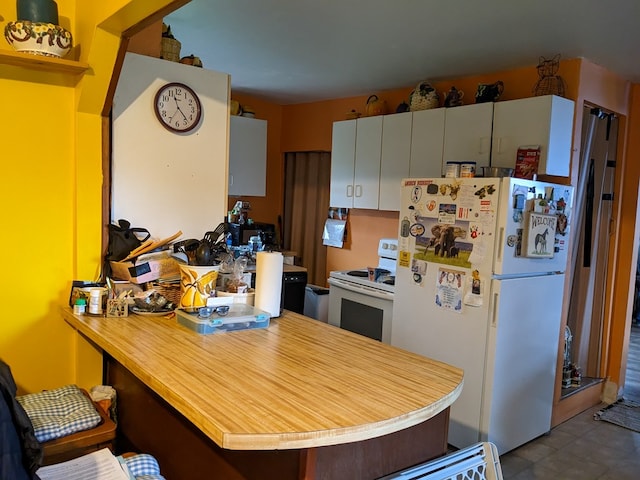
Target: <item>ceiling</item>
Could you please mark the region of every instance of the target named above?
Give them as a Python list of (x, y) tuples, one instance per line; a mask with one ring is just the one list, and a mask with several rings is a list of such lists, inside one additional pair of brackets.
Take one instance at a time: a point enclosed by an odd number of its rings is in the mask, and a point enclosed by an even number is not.
[(425, 79), (433, 81), (535, 65), (541, 55), (549, 59), (559, 53), (563, 59), (583, 57), (635, 83), (640, 83), (640, 0), (484, 0), (193, 0), (164, 19), (182, 45), (181, 56), (192, 54), (199, 56), (206, 68), (231, 74), (231, 90), (248, 94), (282, 105), (364, 95), (389, 89), (410, 87)]

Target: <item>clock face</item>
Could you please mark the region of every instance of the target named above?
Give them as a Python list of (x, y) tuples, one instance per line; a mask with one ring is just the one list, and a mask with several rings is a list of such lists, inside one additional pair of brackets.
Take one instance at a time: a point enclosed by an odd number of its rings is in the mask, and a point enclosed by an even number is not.
[(181, 83), (174, 82), (166, 84), (159, 89), (155, 96), (154, 105), (154, 110), (157, 117), (163, 126), (173, 132), (188, 132), (197, 126), (201, 118), (202, 110), (200, 101), (196, 93), (189, 87)]

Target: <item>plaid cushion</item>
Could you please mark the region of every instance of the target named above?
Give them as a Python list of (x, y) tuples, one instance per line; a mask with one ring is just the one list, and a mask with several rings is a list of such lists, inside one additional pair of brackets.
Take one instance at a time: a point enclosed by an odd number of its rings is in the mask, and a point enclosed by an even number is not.
[(36, 437), (41, 443), (92, 428), (99, 424), (101, 420), (100, 414), (96, 410), (93, 404), (76, 385), (68, 385), (55, 389), (16, 397), (30, 418), (34, 428)]
[(148, 454), (139, 454), (126, 458), (124, 460), (127, 467), (136, 480), (164, 480), (164, 477), (160, 475), (160, 469), (158, 463), (154, 457)]

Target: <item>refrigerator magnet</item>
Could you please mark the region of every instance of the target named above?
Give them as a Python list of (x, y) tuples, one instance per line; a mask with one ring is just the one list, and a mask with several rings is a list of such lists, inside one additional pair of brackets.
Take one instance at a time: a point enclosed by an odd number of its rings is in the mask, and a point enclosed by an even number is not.
[(527, 212), (525, 216), (525, 223), (523, 231), (523, 243), (525, 256), (531, 258), (553, 258), (554, 254), (554, 242), (558, 220), (557, 216), (532, 212)]
[(436, 288), (435, 303), (438, 307), (452, 311), (456, 313), (462, 313), (463, 286), (465, 282), (465, 272), (446, 269), (439, 269), (436, 281)]
[(480, 278), (479, 271), (477, 270), (473, 270), (470, 278), (468, 278), (466, 288), (466, 292), (464, 298), (464, 303), (469, 306), (478, 307), (483, 305), (483, 283)]

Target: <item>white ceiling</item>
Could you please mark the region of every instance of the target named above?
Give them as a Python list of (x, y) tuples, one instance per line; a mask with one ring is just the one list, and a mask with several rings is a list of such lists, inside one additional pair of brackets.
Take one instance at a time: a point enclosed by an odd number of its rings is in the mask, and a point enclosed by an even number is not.
[(562, 59), (584, 57), (635, 83), (640, 83), (640, 0), (301, 0), (193, 0), (188, 4), (164, 18), (182, 45), (181, 56), (193, 54), (201, 58), (205, 68), (230, 73), (232, 90), (249, 94), (283, 105), (363, 95), (390, 89), (410, 87), (425, 79), (432, 81), (535, 65), (540, 56), (550, 58), (559, 53)]

